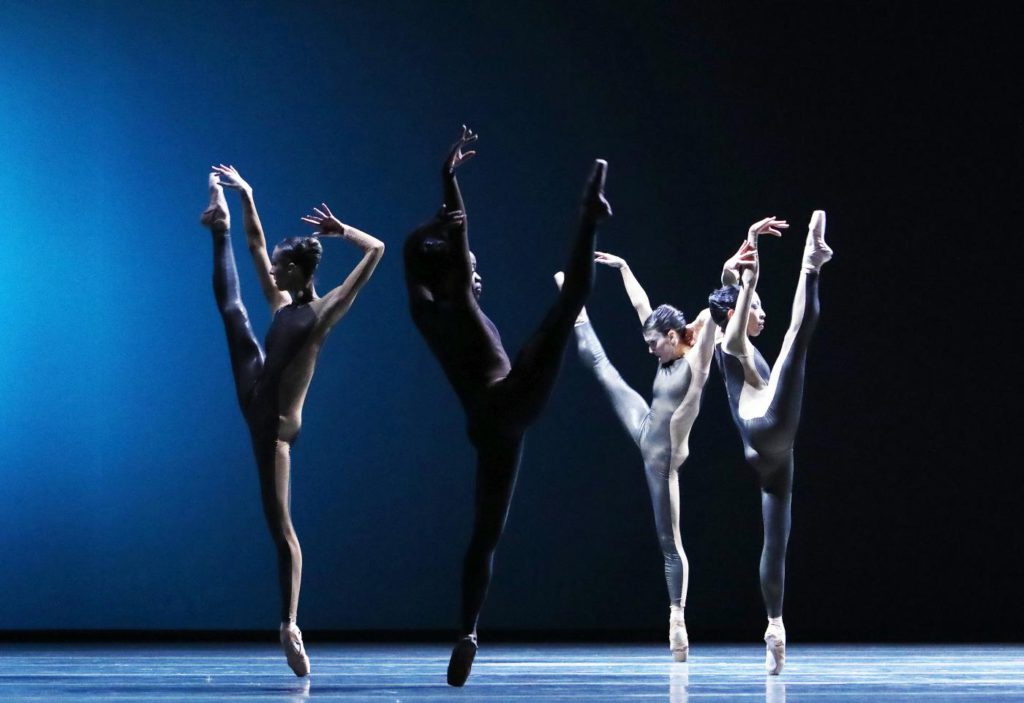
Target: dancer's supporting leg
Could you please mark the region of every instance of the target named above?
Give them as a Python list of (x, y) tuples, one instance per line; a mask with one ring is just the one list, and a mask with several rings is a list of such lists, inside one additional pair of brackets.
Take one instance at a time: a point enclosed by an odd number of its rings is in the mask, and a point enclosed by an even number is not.
[(665, 575), (670, 601), (670, 645), (675, 661), (686, 661), (688, 656), (688, 638), (685, 627), (684, 615), (689, 575), (688, 562), (682, 543), (679, 525), (680, 513), (679, 476), (677, 470), (664, 464), (654, 465), (645, 460), (645, 473), (654, 513), (656, 532), (664, 559)]
[(461, 624), (463, 636), (471, 635), (475, 637), (479, 617), (492, 575), (494, 553), (506, 523), (522, 450), (522, 443), (520, 438), (506, 438), (489, 433), (473, 439), (477, 454), (477, 463), (474, 505), (474, 522), (472, 534), (463, 565)]
[(794, 465), (791, 449), (779, 464), (771, 468), (765, 467), (766, 473), (761, 475), (761, 496), (764, 540), (759, 569), (762, 594), (768, 619), (768, 625), (764, 637), (766, 645), (766, 666), (768, 673), (774, 675), (781, 672), (785, 661), (785, 629), (782, 621), (785, 578), (785, 563), (791, 523), (792, 484)]
[(290, 444), (276, 437), (276, 422), (271, 433), (268, 427), (265, 436), (259, 437), (254, 433), (253, 440), (260, 476), (261, 500), (266, 521), (276, 549), (279, 584), (281, 595), (281, 615), (280, 640), (290, 666), (299, 677), (309, 673), (309, 661), (305, 651), (301, 632), (297, 625), (297, 610), (300, 590), (302, 567), (302, 552), (290, 515)]
[(470, 433), (477, 457), (473, 531), (463, 560), (460, 638), (452, 651), (447, 672), (447, 683), (452, 686), (463, 686), (468, 678), (477, 650), (477, 626), (492, 576), (494, 556), (505, 526), (513, 494), (522, 452), (522, 432), (509, 434), (492, 425), (484, 427), (477, 427)]

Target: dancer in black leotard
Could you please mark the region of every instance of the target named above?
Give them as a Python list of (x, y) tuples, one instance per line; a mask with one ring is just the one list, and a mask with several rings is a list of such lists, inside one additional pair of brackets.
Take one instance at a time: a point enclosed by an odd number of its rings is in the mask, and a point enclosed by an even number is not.
[(726, 388), (733, 417), (741, 436), (747, 460), (756, 471), (761, 485), (764, 541), (760, 565), (761, 586), (769, 622), (764, 638), (766, 645), (766, 670), (776, 676), (784, 667), (786, 635), (782, 620), (786, 551), (790, 528), (792, 485), (794, 471), (793, 448), (800, 417), (807, 350), (819, 314), (818, 285), (820, 267), (832, 258), (832, 251), (824, 241), (825, 212), (815, 211), (810, 222), (799, 281), (794, 300), (790, 325), (775, 365), (772, 369), (748, 338), (759, 335), (764, 326), (765, 314), (755, 290), (759, 275), (758, 236), (765, 234), (780, 236), (787, 223), (769, 217), (753, 225), (739, 251), (724, 264), (722, 286), (708, 297), (712, 316), (723, 332), (716, 357)]
[(477, 648), (477, 623), (491, 577), (494, 552), (504, 527), (520, 461), (524, 431), (539, 415), (552, 389), (573, 324), (590, 291), (593, 278), (593, 255), (597, 224), (611, 214), (603, 193), (607, 164), (596, 161), (583, 198), (580, 226), (568, 263), (563, 289), (541, 324), (511, 364), (496, 328), (476, 302), (482, 289), (474, 255), (469, 250), (465, 210), (454, 170), (476, 152), (462, 150), (477, 137), (464, 127), (461, 137), (453, 146), (443, 166), (444, 207), (432, 221), (411, 233), (404, 246), (405, 270), (412, 318), (442, 367), (466, 412), (468, 436), (477, 453), (474, 526), (463, 567), (461, 637), (453, 651), (448, 670), (448, 684), (461, 687), (468, 677)]
[(640, 394), (628, 385), (608, 359), (589, 321), (585, 307), (577, 319), (575, 330), (580, 358), (593, 372), (605, 391), (619, 420), (641, 451), (654, 514), (656, 530), (662, 552), (670, 603), (669, 643), (675, 661), (687, 661), (689, 645), (684, 617), (689, 575), (679, 527), (680, 508), (679, 469), (688, 457), (690, 432), (699, 410), (702, 392), (709, 373), (716, 331), (713, 325), (706, 324), (710, 317), (709, 309), (702, 310), (694, 324), (688, 325), (681, 311), (669, 305), (662, 305), (652, 312), (648, 297), (623, 258), (597, 251), (595, 261), (619, 269), (627, 293), (643, 325), (643, 335), (651, 354), (657, 357), (659, 366), (653, 385), (653, 398), (649, 407)]
[[(280, 640), (290, 666), (298, 677), (309, 673), (309, 662), (296, 621), (302, 562), (301, 549), (290, 517), (290, 449), (299, 434), (302, 408), (323, 340), (348, 309), (383, 255), (384, 243), (336, 219), (325, 204), (301, 220), (316, 226), (318, 237), (335, 236), (352, 242), (364, 252), (361, 260), (342, 284), (319, 298), (311, 280), (323, 250), (319, 240), (312, 237), (291, 237), (277, 246), (270, 258), (250, 187), (232, 166), (215, 166), (209, 178), (210, 202), (200, 221), (212, 231), (214, 248), (213, 284), (217, 303), (225, 326), (238, 400), (249, 429), (258, 469), (264, 514), (277, 550), (281, 606)], [(230, 221), (223, 186), (240, 191), (249, 250), (265, 296), (274, 314), (263, 349), (255, 338), (241, 296), (229, 231)]]

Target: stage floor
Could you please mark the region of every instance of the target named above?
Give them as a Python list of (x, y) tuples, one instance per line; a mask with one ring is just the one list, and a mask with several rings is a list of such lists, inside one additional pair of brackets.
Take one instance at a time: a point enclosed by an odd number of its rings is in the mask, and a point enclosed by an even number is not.
[(794, 644), (788, 650), (786, 669), (780, 677), (766, 677), (763, 671), (764, 648), (753, 645), (696, 645), (687, 664), (673, 664), (665, 647), (648, 645), (482, 645), (467, 687), (453, 690), (444, 683), (449, 647), (441, 645), (376, 645), (311, 644), (312, 676), (304, 681), (293, 677), (277, 647), (245, 644), (215, 645), (28, 645), (0, 644), (0, 701), (187, 701), (194, 703), (243, 700), (264, 702), (335, 701), (585, 701), (662, 700), (674, 703), (713, 701), (765, 701), (771, 703), (807, 701), (958, 701), (1024, 701), (1024, 646), (858, 646)]

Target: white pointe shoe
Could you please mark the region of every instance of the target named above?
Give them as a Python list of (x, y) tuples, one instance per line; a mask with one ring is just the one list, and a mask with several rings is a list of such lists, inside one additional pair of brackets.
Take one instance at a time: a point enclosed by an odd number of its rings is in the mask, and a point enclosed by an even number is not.
[(802, 271), (809, 273), (818, 273), (822, 265), (832, 259), (833, 249), (826, 244), (824, 239), (826, 220), (825, 212), (817, 209), (812, 215), (808, 231), (803, 260)]
[(280, 629), (280, 643), (286, 655), (288, 664), (296, 676), (303, 677), (310, 673), (310, 663), (304, 647), (301, 630), (294, 624), (282, 623)]
[(764, 640), (766, 644), (766, 659), (765, 664), (768, 675), (779, 675), (784, 667), (785, 661), (785, 653), (786, 637), (784, 625), (769, 624), (764, 636)]
[(670, 611), (670, 626), (669, 637), (670, 647), (674, 661), (679, 662), (686, 662), (688, 657), (688, 651), (689, 647), (688, 636), (685, 625), (683, 612), (680, 608), (672, 607)]

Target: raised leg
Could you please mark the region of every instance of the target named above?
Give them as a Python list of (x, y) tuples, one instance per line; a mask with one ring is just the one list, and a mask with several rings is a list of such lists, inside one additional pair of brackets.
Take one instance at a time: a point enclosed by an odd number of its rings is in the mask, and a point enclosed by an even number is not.
[(533, 422), (542, 410), (553, 388), (570, 334), (592, 288), (594, 276), (594, 253), (597, 223), (584, 217), (572, 248), (558, 296), (539, 326), (519, 352), (507, 377), (496, 391), (502, 395), (501, 403), (508, 413), (508, 421), (521, 429)]
[(778, 453), (790, 448), (797, 432), (802, 404), (806, 361), (809, 345), (820, 315), (820, 306), (818, 290), (821, 266), (832, 258), (832, 251), (824, 241), (825, 215), (823, 211), (816, 211), (811, 221), (805, 247), (804, 260), (793, 302), (790, 324), (769, 382), (774, 390), (766, 416), (770, 417), (780, 441), (773, 442), (771, 447), (762, 448), (770, 453)]
[(211, 230), (213, 241), (213, 285), (216, 302), (224, 324), (239, 404), (245, 411), (246, 399), (263, 366), (264, 354), (253, 333), (246, 309), (242, 301), (236, 264), (230, 237), (230, 219), (222, 187), (218, 184), (215, 173), (210, 175), (210, 204), (201, 216), (201, 222)]
[(635, 443), (639, 446), (642, 427), (650, 412), (650, 408), (642, 396), (629, 386), (608, 359), (589, 321), (575, 325), (575, 334), (580, 358), (593, 372), (606, 394), (619, 420)]

